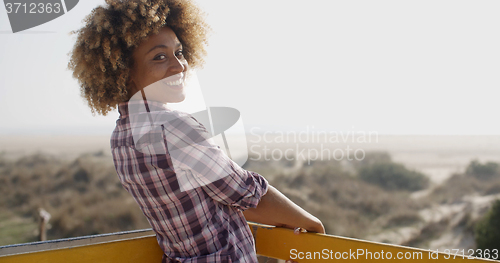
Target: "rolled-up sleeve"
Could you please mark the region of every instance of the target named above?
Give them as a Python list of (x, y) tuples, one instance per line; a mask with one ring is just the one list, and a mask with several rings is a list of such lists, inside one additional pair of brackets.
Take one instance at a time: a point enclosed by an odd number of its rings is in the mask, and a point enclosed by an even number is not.
[[(221, 179), (215, 181), (201, 186), (204, 191), (214, 200), (224, 204), (234, 206), (244, 210), (257, 207), (261, 197), (267, 193), (268, 183), (264, 177), (257, 173), (245, 170), (239, 167), (235, 167), (234, 172), (222, 177)], [(231, 164), (233, 167), (238, 165), (230, 160)], [(224, 154), (222, 150), (220, 154)]]
[(242, 210), (256, 207), (262, 196), (266, 194), (268, 187), (268, 183), (264, 177), (257, 173), (245, 170), (229, 158), (213, 141), (210, 135), (202, 124), (189, 115), (177, 115), (164, 125), (165, 142), (167, 146), (167, 154), (171, 161), (181, 190), (186, 191), (196, 188), (201, 188), (214, 200), (223, 204), (237, 207)]

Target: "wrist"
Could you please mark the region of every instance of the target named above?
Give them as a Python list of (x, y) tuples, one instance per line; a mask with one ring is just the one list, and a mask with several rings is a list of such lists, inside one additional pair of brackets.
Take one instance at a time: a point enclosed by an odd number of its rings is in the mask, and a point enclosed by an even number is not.
[(315, 217), (313, 217), (309, 224), (304, 228), (308, 231), (311, 232), (315, 232), (323, 234), (325, 234), (325, 230), (323, 225), (321, 221), (317, 218)]

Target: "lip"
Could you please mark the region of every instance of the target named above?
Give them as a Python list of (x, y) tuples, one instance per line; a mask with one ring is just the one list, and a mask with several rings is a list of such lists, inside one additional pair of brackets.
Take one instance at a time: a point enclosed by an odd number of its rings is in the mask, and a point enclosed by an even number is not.
[(163, 83), (170, 88), (178, 90), (180, 90), (184, 87), (185, 79), (185, 75), (182, 71), (181, 73), (176, 74), (163, 79)]

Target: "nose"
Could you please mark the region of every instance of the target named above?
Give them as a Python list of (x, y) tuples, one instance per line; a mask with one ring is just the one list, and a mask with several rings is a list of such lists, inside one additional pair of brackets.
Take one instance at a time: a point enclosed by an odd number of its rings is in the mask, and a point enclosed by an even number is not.
[(186, 71), (188, 67), (187, 61), (183, 58), (179, 59), (178, 57), (174, 57), (171, 61), (173, 62), (169, 68), (169, 70), (172, 74), (173, 75)]

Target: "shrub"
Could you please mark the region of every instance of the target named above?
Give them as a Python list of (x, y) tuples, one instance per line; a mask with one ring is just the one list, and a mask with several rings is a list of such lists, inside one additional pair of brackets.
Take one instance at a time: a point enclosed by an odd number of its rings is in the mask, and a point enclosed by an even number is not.
[(47, 154), (39, 154), (27, 155), (15, 160), (4, 159), (0, 154), (0, 192), (2, 196), (0, 200), (0, 245), (36, 241), (33, 230), (38, 228), (38, 208), (45, 208), (52, 216), (50, 221), (51, 227), (47, 232), (48, 239), (65, 238), (93, 234), (98, 234), (144, 228), (150, 228), (146, 218), (133, 200), (132, 196), (124, 190), (116, 174), (111, 156), (98, 153), (83, 154), (74, 160), (64, 159)]
[(389, 228), (392, 227), (396, 227), (407, 226), (420, 222), (422, 219), (418, 213), (417, 211), (406, 209), (407, 210), (397, 211), (394, 214), (390, 215), (385, 225), (385, 227)]
[(491, 250), (496, 249), (500, 250), (500, 200), (496, 200), (493, 205), (489, 212), (476, 224), (475, 233), (475, 237), (477, 248), (483, 251), (487, 249)]
[(376, 163), (361, 169), (359, 174), (360, 178), (369, 183), (377, 185), (387, 190), (405, 190), (414, 191), (426, 188), (429, 184), (429, 179), (421, 173), (409, 170), (407, 168), (400, 164), (389, 162), (382, 163)]
[[(354, 162), (354, 165), (359, 169), (366, 168), (372, 165), (379, 163), (391, 163), (392, 159), (389, 153), (385, 152), (371, 151), (373, 152), (366, 152), (365, 157), (365, 158), (357, 162)], [(353, 158), (355, 157), (350, 157)]]
[(488, 162), (484, 164), (482, 164), (478, 161), (477, 160), (473, 160), (468, 166), (466, 170), (466, 175), (472, 176), (482, 180), (486, 180), (496, 176), (499, 175), (499, 164), (494, 162)]

